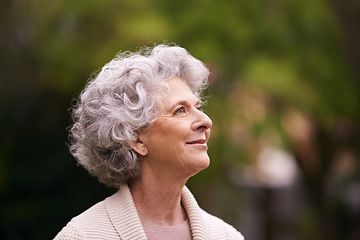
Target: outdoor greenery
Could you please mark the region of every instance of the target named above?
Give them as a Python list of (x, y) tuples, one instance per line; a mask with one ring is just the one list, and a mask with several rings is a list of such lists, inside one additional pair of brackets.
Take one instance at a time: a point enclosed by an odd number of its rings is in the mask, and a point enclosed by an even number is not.
[[(210, 167), (192, 178), (188, 184), (203, 208), (230, 223), (251, 240), (264, 239), (359, 239), (360, 235), (360, 56), (359, 47), (353, 45), (355, 39), (359, 39), (360, 5), (358, 1), (322, 0), (220, 0), (180, 0), (176, 1), (156, 0), (143, 1), (139, 0), (51, 0), (5, 0), (0, 3), (0, 130), (0, 239), (52, 239), (71, 218), (116, 191), (101, 185), (77, 165), (67, 149), (67, 128), (71, 123), (69, 109), (92, 73), (96, 72), (119, 51), (136, 51), (138, 46), (150, 46), (165, 42), (178, 44), (203, 61), (211, 70), (210, 87), (206, 94), (209, 98), (205, 111), (213, 120), (212, 136), (209, 145)], [(270, 150), (287, 157), (285, 163), (295, 175), (274, 184), (275, 179), (263, 172), (260, 158)], [(275, 173), (281, 177), (286, 171), (285, 165)]]

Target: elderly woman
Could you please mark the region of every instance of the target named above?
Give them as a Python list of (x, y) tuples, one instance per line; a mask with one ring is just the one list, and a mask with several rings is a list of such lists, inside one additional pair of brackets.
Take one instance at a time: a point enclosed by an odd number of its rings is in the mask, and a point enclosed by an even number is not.
[(161, 239), (243, 239), (242, 235), (230, 225), (202, 210), (185, 185), (189, 178), (209, 166), (209, 157), (207, 153), (207, 144), (210, 134), (211, 120), (203, 111), (200, 94), (206, 86), (209, 72), (203, 63), (191, 56), (185, 49), (174, 46), (159, 45), (152, 49), (146, 49), (133, 54), (129, 53), (120, 54), (103, 67), (102, 71), (86, 86), (73, 112), (74, 122), (71, 131), (72, 138), (71, 151), (77, 161), (101, 182), (108, 186), (118, 188), (118, 192), (95, 205), (70, 221), (54, 239)]

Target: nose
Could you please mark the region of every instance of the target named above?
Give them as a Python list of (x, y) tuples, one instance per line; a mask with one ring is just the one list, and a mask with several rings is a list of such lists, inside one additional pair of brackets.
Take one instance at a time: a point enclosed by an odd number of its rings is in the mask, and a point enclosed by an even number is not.
[(197, 111), (196, 118), (196, 119), (192, 125), (194, 131), (199, 130), (204, 131), (211, 128), (212, 124), (212, 120), (203, 112), (201, 111)]

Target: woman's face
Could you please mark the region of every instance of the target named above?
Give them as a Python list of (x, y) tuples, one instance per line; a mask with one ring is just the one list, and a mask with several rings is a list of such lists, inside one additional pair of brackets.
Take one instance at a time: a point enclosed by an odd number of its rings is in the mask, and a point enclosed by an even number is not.
[(203, 111), (200, 100), (194, 95), (187, 84), (182, 80), (178, 78), (174, 78), (167, 81), (169, 88), (169, 92), (162, 102), (160, 116), (148, 130), (139, 136), (140, 141), (142, 141), (148, 154), (142, 159), (143, 167), (156, 172), (163, 174), (170, 174), (173, 176), (178, 176), (189, 177), (206, 168), (209, 164), (210, 160), (207, 151), (207, 141), (210, 135), (211, 120)]

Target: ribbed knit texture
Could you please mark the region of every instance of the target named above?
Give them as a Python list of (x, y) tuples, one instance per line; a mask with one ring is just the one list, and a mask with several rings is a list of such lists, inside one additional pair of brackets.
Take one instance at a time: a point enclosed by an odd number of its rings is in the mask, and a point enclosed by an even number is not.
[[(78, 240), (105, 239), (109, 240), (113, 239), (132, 240), (147, 240), (146, 235), (141, 223), (129, 189), (127, 185), (123, 185), (118, 192), (95, 205), (81, 214), (71, 220), (58, 234), (54, 240), (67, 240), (74, 239)], [(235, 240), (244, 240), (243, 236), (234, 228), (220, 219), (209, 214), (202, 210), (198, 205), (194, 197), (185, 186), (182, 192), (182, 203), (187, 213), (189, 219), (193, 240), (203, 240), (207, 239), (218, 240), (224, 240), (228, 239)]]

